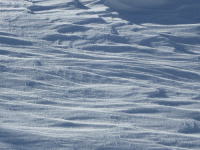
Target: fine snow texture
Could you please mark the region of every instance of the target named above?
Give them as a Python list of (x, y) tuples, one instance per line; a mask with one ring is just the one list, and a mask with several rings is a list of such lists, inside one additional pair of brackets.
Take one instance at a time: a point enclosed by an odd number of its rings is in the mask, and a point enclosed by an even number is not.
[[(200, 25), (196, 1), (191, 0), (189, 5), (185, 5), (189, 0), (173, 0), (174, 6), (185, 6), (180, 9), (174, 9), (173, 13), (160, 9), (173, 4), (164, 1), (154, 2), (153, 0), (139, 1), (134, 1), (123, 0), (125, 6), (129, 1), (131, 6), (141, 8), (139, 13), (113, 8), (111, 4), (121, 4), (120, 0), (112, 0), (104, 1), (84, 0), (80, 1), (76, 0), (0, 0), (0, 119), (0, 150), (7, 150), (199, 150), (200, 146), (200, 43)], [(148, 7), (148, 13), (141, 9)], [(153, 10), (158, 10), (162, 13), (157, 14)], [(150, 11), (149, 7), (155, 8)]]

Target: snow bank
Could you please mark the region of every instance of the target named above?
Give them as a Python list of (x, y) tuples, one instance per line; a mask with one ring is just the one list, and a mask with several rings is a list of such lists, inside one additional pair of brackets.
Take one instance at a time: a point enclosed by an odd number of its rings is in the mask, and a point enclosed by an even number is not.
[(193, 0), (106, 0), (105, 3), (108, 6), (114, 9), (124, 11), (138, 11), (149, 9), (156, 11), (155, 10), (175, 10), (184, 8), (194, 6), (197, 4), (200, 4), (200, 2)]
[(105, 4), (106, 3), (109, 6), (115, 9), (119, 10), (123, 10), (132, 11), (138, 9), (145, 8), (149, 8), (158, 7), (158, 6), (166, 4), (168, 0), (147, 0), (149, 1), (145, 0), (106, 0)]
[(136, 23), (148, 23), (169, 24), (174, 24), (193, 23), (199, 23), (200, 17), (196, 14), (200, 14), (200, 1), (196, 0), (105, 0), (105, 5), (119, 12), (120, 16), (124, 19)]

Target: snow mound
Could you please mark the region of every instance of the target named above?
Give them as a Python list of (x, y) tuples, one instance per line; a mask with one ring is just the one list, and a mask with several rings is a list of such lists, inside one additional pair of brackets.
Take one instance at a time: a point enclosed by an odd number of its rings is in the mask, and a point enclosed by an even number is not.
[(196, 14), (200, 14), (200, 1), (192, 0), (141, 0), (105, 0), (105, 5), (116, 11), (118, 11), (122, 18), (126, 20), (132, 21), (135, 23), (148, 23), (167, 24), (173, 24), (198, 23), (200, 19), (200, 17)]
[(160, 6), (165, 4), (169, 1), (165, 0), (158, 0), (160, 1), (156, 0), (157, 1), (153, 0), (147, 0), (149, 1), (144, 0), (106, 0), (105, 4), (106, 3), (109, 6), (115, 9), (120, 10), (132, 11), (137, 10), (143, 8), (151, 8)]
[(155, 11), (156, 10), (166, 11), (167, 10), (178, 10), (183, 9), (189, 7), (192, 9), (191, 5), (192, 6), (196, 6), (197, 3), (199, 5), (200, 2), (193, 0), (157, 0), (106, 0), (105, 3), (105, 4), (114, 9), (122, 11), (138, 11), (150, 9)]

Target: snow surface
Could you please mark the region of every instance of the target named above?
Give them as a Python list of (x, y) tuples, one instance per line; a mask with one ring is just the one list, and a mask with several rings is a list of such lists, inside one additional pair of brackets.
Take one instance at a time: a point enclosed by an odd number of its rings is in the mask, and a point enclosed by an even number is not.
[[(199, 1), (193, 0), (158, 0), (105, 0), (105, 3), (111, 7), (117, 9), (117, 10), (130, 11), (141, 10), (143, 11), (145, 9), (163, 10), (167, 10), (167, 11), (171, 9), (179, 9), (192, 6), (199, 5), (200, 3)], [(164, 8), (166, 9), (163, 9)]]
[[(123, 0), (123, 4), (118, 0), (67, 0), (0, 0), (0, 137), (0, 150), (200, 150), (200, 144), (200, 31), (199, 4), (198, 0), (186, 0), (162, 1), (144, 0)], [(130, 8), (136, 10), (130, 12)]]
[(174, 2), (174, 0), (106, 0), (105, 3), (107, 4), (111, 7), (119, 10), (130, 11), (135, 11), (135, 9), (149, 8), (153, 8), (160, 7), (169, 3), (170, 2)]

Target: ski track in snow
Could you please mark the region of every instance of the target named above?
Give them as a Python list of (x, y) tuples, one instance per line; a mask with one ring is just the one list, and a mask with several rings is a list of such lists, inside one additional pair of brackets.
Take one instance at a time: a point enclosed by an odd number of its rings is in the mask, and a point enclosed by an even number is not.
[(104, 5), (102, 1), (82, 0), (83, 4), (70, 0), (0, 0), (0, 132), (0, 150), (7, 150), (62, 150), (176, 150), (191, 150), (200, 148), (200, 51), (200, 23), (163, 25), (154, 23), (134, 23), (124, 19), (116, 12)]

